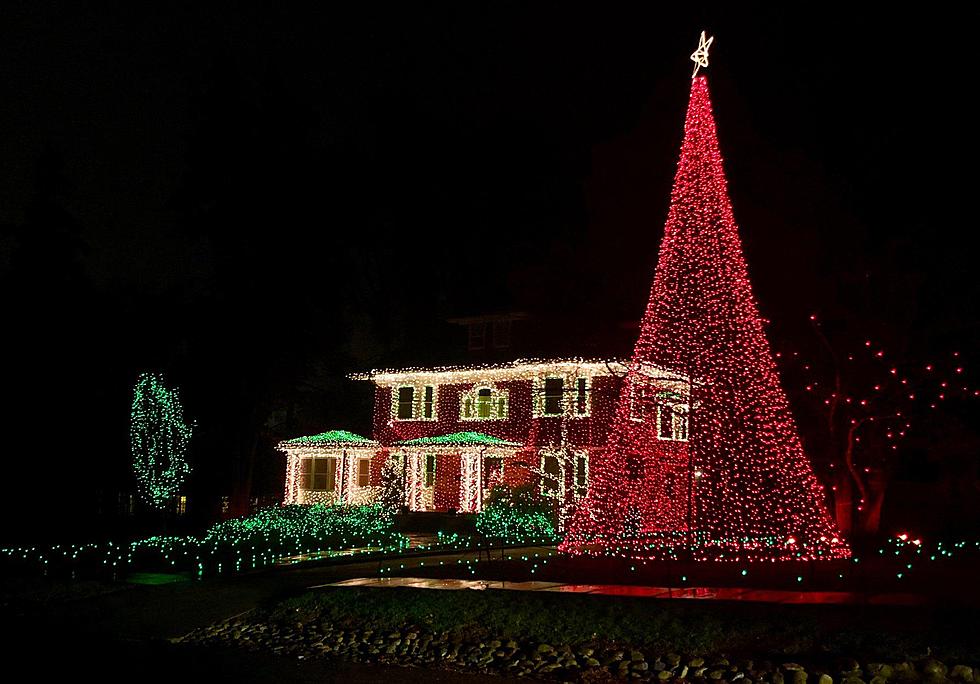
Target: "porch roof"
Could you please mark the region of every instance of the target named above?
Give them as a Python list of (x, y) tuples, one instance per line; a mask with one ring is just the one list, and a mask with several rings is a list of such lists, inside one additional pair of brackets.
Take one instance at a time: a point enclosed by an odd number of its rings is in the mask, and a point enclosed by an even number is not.
[(378, 442), (345, 430), (332, 430), (313, 435), (298, 437), (280, 442), (280, 448), (299, 447), (345, 447), (349, 448), (364, 447), (378, 447)]
[(396, 442), (397, 446), (457, 446), (461, 447), (476, 446), (505, 447), (513, 447), (518, 448), (523, 447), (523, 443), (513, 442), (479, 432), (466, 431), (434, 436), (424, 437)]

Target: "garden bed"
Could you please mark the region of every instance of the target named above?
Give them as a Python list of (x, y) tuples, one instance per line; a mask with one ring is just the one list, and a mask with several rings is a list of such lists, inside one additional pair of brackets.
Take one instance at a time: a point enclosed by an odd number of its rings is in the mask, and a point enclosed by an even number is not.
[(357, 661), (443, 667), (516, 675), (600, 680), (620, 676), (658, 680), (794, 682), (830, 683), (823, 676), (850, 684), (923, 679), (973, 681), (972, 665), (980, 662), (973, 612), (943, 612), (877, 607), (737, 605), (722, 603), (685, 604), (639, 601), (625, 598), (483, 591), (459, 592), (401, 589), (328, 588), (277, 604), (234, 621), (213, 626), (183, 637), (182, 643), (238, 646), (302, 658), (333, 657)]

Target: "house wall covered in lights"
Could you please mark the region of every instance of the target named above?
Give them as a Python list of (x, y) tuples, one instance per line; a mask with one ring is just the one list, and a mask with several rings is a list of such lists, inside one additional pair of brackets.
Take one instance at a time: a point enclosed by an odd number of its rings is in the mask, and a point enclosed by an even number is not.
[[(621, 360), (523, 360), (493, 365), (377, 370), (350, 377), (375, 383), (373, 434), (370, 439), (339, 430), (285, 441), (279, 447), (288, 454), (285, 503), (367, 503), (378, 497), (385, 461), (393, 459), (400, 474), (405, 505), (409, 510), (478, 512), (493, 486), (533, 484), (543, 496), (582, 498), (588, 491), (590, 465), (601, 459), (627, 368)], [(647, 434), (664, 456), (686, 471), (690, 384), (683, 376), (650, 366), (640, 370), (646, 380), (631, 389), (633, 428)]]

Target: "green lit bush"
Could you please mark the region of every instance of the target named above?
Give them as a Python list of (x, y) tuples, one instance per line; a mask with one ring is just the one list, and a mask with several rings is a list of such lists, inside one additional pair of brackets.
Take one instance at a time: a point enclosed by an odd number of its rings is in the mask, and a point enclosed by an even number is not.
[(46, 575), (95, 576), (123, 577), (132, 571), (185, 572), (198, 577), (239, 572), (272, 565), (285, 557), (355, 548), (398, 550), (407, 546), (407, 538), (394, 531), (392, 519), (381, 514), (378, 505), (353, 507), (316, 505), (289, 505), (264, 509), (252, 515), (215, 524), (202, 536), (155, 536), (125, 544), (99, 544), (7, 549), (0, 550), (4, 566), (37, 569)]
[(525, 485), (520, 487), (512, 488), (500, 486), (494, 488), (482, 512), (477, 515), (476, 528), (484, 537), (509, 543), (552, 542), (558, 539), (555, 529), (553, 506), (549, 502), (543, 501), (536, 497), (532, 485)]

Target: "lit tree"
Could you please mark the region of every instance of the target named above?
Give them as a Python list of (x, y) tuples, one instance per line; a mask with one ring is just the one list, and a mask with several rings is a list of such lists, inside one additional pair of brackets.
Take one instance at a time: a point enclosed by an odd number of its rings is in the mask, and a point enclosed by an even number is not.
[(403, 476), (400, 461), (389, 454), (384, 463), (381, 473), (380, 493), (378, 502), (385, 516), (391, 517), (396, 514), (404, 502)]
[[(847, 557), (851, 554), (825, 504), (825, 493), (806, 458), (764, 331), (764, 323), (753, 294), (727, 190), (706, 78), (698, 75), (692, 81), (683, 143), (653, 285), (604, 456), (591, 466), (592, 486), (572, 521), (561, 550), (573, 553), (600, 553), (632, 558), (675, 558), (681, 555), (697, 559), (738, 560), (822, 559)], [(689, 439), (685, 450), (668, 450), (669, 443), (659, 441), (650, 420), (637, 422), (632, 417), (634, 392), (648, 383), (648, 369), (661, 369), (691, 379)]]
[(886, 492), (900, 445), (912, 434), (928, 436), (936, 422), (934, 417), (941, 408), (953, 401), (980, 396), (980, 392), (967, 384), (959, 352), (952, 352), (928, 361), (901, 360), (872, 339), (848, 340), (848, 335), (828, 335), (815, 313), (809, 318), (819, 348), (808, 353), (797, 350), (777, 353), (799, 396), (798, 404), (815, 419), (809, 443), (816, 453), (821, 453), (832, 485), (837, 522), (843, 531), (878, 532)]
[(162, 511), (176, 494), (190, 472), (190, 467), (186, 459), (189, 442), (194, 428), (184, 420), (182, 406), (176, 389), (171, 390), (165, 386), (162, 374), (144, 372), (139, 377), (135, 386), (131, 414), (130, 434), (131, 438), (132, 465), (141, 498), (151, 507)]

